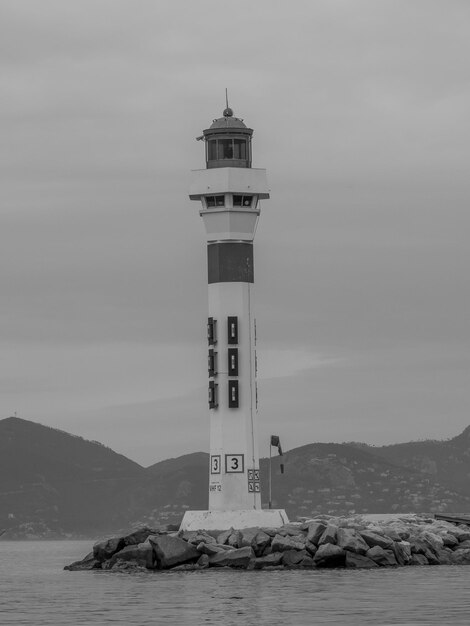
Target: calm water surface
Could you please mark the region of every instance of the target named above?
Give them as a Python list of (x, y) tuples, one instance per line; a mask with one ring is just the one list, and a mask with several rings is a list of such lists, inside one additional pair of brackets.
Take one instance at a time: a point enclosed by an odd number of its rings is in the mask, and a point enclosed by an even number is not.
[(409, 624), (470, 625), (470, 566), (455, 566), (421, 567), (368, 571), (327, 570), (309, 571), (274, 571), (266, 572), (220, 571), (151, 573), (69, 572), (62, 569), (64, 565), (83, 557), (90, 549), (92, 541), (40, 542), (2, 542), (0, 546), (0, 625), (5, 626), (26, 624), (35, 626), (66, 625), (105, 625), (112, 624), (141, 625), (158, 624), (190, 626), (207, 625), (286, 625), (301, 626), (315, 624), (366, 625)]

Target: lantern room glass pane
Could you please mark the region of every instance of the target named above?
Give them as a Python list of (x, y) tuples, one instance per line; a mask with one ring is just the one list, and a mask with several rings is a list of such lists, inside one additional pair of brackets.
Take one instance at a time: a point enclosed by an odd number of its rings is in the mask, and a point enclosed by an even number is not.
[(217, 141), (214, 139), (208, 141), (208, 160), (215, 160), (217, 157)]
[(246, 159), (246, 141), (242, 139), (234, 139), (234, 149), (233, 154), (234, 154), (233, 158), (238, 159)]
[(218, 139), (218, 160), (229, 159), (233, 159), (233, 139)]

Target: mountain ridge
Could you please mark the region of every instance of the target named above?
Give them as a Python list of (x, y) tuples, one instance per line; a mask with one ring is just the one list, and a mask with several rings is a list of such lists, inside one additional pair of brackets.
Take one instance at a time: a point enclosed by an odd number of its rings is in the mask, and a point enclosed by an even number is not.
[[(186, 509), (207, 509), (209, 455), (202, 451), (164, 460), (145, 467), (99, 443), (21, 418), (11, 417), (0, 420), (0, 530), (7, 530), (2, 539), (18, 537), (76, 537), (110, 533), (141, 524), (156, 525), (179, 522)], [(286, 451), (283, 458), (287, 473), (280, 473), (280, 457), (272, 458), (272, 507), (285, 508), (290, 518), (309, 517), (318, 513), (340, 515), (359, 513), (413, 512), (460, 513), (470, 509), (470, 426), (457, 436), (443, 441), (431, 440), (376, 446), (356, 442), (342, 443), (311, 443)], [(268, 506), (268, 459), (260, 459), (263, 508)]]

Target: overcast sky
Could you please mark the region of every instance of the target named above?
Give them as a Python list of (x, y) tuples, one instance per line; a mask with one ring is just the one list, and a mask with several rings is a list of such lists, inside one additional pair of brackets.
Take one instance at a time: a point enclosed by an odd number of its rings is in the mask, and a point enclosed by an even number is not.
[(232, 108), (253, 130), (253, 166), (267, 168), (272, 199), (263, 202), (255, 245), (256, 312), (258, 321), (260, 454), (267, 455), (268, 435), (276, 432), (287, 449), (313, 441), (364, 441), (375, 444), (455, 436), (470, 423), (469, 235), (470, 159), (470, 3), (466, 0), (196, 0), (0, 0), (0, 419), (13, 414), (102, 442), (143, 464), (208, 447), (206, 330), (207, 300), (205, 234), (197, 203), (187, 197), (191, 169), (204, 167), (203, 144), (194, 140), (224, 109), (226, 86)]

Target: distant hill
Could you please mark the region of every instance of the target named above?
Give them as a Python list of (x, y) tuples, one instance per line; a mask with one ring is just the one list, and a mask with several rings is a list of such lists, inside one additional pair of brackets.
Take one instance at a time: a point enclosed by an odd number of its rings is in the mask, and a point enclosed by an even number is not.
[[(206, 509), (208, 504), (208, 454), (200, 452), (166, 460), (145, 468), (97, 442), (91, 442), (58, 430), (17, 418), (0, 419), (0, 531), (7, 529), (2, 539), (27, 536), (36, 537), (78, 536), (95, 537), (140, 524), (178, 523), (186, 509)], [(376, 447), (358, 443), (349, 444), (313, 443), (288, 451), (284, 456), (285, 474), (280, 474), (279, 457), (273, 459), (272, 506), (285, 508), (291, 519), (311, 516), (316, 512), (339, 514), (400, 511), (461, 513), (470, 511), (470, 427), (449, 441), (427, 441)], [(268, 506), (268, 459), (261, 459), (261, 481), (263, 506)]]

